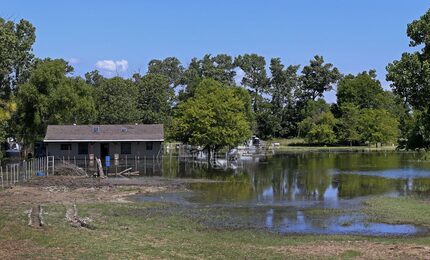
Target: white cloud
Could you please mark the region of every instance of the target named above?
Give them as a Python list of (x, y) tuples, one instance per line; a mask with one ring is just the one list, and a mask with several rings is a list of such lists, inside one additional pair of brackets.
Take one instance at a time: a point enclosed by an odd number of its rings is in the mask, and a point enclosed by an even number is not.
[(79, 58), (75, 58), (73, 57), (68, 60), (68, 61), (71, 65), (80, 63), (80, 59)]
[(120, 60), (116, 61), (112, 60), (99, 60), (101, 61), (97, 61), (96, 66), (99, 69), (104, 70), (108, 72), (123, 72), (127, 71), (128, 67), (128, 61), (126, 60)]
[(119, 60), (121, 61), (116, 61), (115, 63), (118, 71), (127, 71), (128, 67), (128, 61), (126, 60)]

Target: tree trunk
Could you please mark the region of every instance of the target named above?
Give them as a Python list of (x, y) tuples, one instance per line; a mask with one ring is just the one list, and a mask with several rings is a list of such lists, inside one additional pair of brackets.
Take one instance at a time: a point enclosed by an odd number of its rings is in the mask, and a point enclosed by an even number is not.
[(211, 168), (211, 148), (209, 145), (207, 148), (207, 156), (208, 164), (208, 168)]

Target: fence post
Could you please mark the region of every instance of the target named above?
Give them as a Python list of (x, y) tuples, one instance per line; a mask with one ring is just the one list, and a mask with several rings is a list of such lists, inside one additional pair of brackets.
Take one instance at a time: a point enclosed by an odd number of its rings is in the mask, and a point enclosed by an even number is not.
[(23, 182), (26, 182), (27, 180), (26, 171), (25, 164), (25, 160), (23, 160), (21, 164), (22, 164), (22, 167), (20, 167), (22, 174), (23, 178)]
[(13, 185), (15, 185), (17, 180), (16, 163), (15, 165), (14, 163), (13, 168), (13, 174), (14, 172), (13, 177)]
[(146, 176), (146, 166), (147, 168), (146, 163), (146, 156), (144, 156), (144, 173)]
[(4, 184), (3, 181), (4, 183), (3, 176), (3, 168), (4, 167), (0, 166), (1, 181), (2, 188), (4, 188)]

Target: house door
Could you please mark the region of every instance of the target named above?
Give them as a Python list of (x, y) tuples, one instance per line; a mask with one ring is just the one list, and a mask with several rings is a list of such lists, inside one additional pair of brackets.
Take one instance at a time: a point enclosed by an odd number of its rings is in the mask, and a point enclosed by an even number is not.
[(100, 145), (101, 159), (104, 160), (106, 156), (110, 155), (109, 154), (109, 143), (101, 143)]

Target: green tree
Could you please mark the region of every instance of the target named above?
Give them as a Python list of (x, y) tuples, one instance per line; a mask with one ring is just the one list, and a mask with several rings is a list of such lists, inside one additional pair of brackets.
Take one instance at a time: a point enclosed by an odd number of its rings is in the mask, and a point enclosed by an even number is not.
[(383, 109), (369, 109), (367, 108), (362, 110), (359, 123), (359, 132), (361, 136), (361, 141), (370, 143), (370, 144), (395, 142), (397, 138), (399, 133), (398, 126), (398, 120), (387, 111)]
[(299, 136), (303, 137), (310, 143), (331, 144), (337, 142), (336, 137), (334, 129), (337, 123), (336, 119), (330, 110), (330, 106), (322, 99), (318, 99), (317, 101), (309, 100), (302, 111), (302, 116), (304, 119), (298, 124), (299, 132)]
[(164, 76), (168, 78), (170, 86), (175, 87), (181, 84), (182, 84), (183, 80), (184, 68), (179, 60), (175, 57), (168, 57), (163, 60), (158, 60), (154, 59), (149, 62), (148, 67), (148, 74), (155, 74)]
[[(2, 144), (5, 140), (7, 136), (7, 129), (9, 126), (9, 121), (13, 115), (16, 110), (16, 103), (12, 101), (8, 101), (0, 100), (0, 144)], [(2, 153), (0, 148), (0, 158), (2, 158)]]
[(350, 74), (341, 79), (338, 83), (336, 97), (337, 95), (337, 103), (340, 107), (345, 103), (349, 103), (357, 106), (361, 109), (366, 108), (379, 108), (382, 103), (381, 100), (381, 96), (384, 91), (382, 87), (380, 82), (376, 78), (376, 73), (373, 69), (368, 72), (364, 72), (360, 73), (356, 76)]
[(28, 79), (34, 58), (32, 51), (32, 46), (36, 38), (35, 33), (35, 29), (31, 23), (22, 19), (16, 24), (12, 21), (7, 21), (0, 17), (0, 98), (9, 98), (9, 95), (16, 89), (19, 84), (23, 84)]
[[(176, 109), (176, 115), (173, 120), (171, 133), (172, 137), (185, 143), (203, 146), (209, 153), (223, 147), (237, 145), (245, 141), (251, 135), (250, 126), (246, 113), (246, 105), (243, 101), (243, 97), (236, 97), (237, 92), (233, 88), (224, 86), (220, 83), (211, 79), (204, 79), (197, 88), (194, 96), (179, 104)], [(210, 155), (207, 159), (210, 160)]]
[(347, 142), (351, 145), (354, 143), (362, 141), (359, 130), (360, 126), (361, 112), (358, 106), (354, 104), (350, 103), (342, 103), (342, 105), (340, 108), (341, 113), (341, 117), (338, 119), (337, 132), (338, 139), (343, 142)]
[(257, 112), (260, 99), (260, 95), (268, 92), (269, 80), (267, 76), (265, 58), (256, 54), (246, 54), (242, 56), (240, 54), (235, 60), (235, 64), (245, 73), (241, 81), (242, 85), (249, 88), (252, 92), (253, 106), (254, 112)]
[(234, 85), (234, 77), (237, 75), (235, 70), (236, 66), (231, 56), (225, 54), (221, 54), (214, 56), (207, 54), (200, 60), (194, 57), (191, 61), (188, 67), (185, 71), (183, 75), (182, 82), (185, 86), (185, 88), (179, 92), (179, 100), (185, 100), (193, 96), (197, 87), (203, 79), (213, 79), (223, 84), (228, 85)]
[(31, 142), (39, 140), (43, 137), (47, 124), (54, 124), (89, 123), (93, 121), (96, 116), (95, 104), (93, 98), (92, 89), (82, 78), (73, 78), (67, 77), (67, 74), (73, 71), (73, 68), (68, 65), (64, 60), (53, 60), (47, 59), (38, 63), (32, 72), (28, 82), (20, 86), (16, 99), (17, 101), (17, 130), (24, 141)]
[(266, 100), (261, 97), (262, 101), (259, 102), (259, 108), (255, 115), (257, 124), (256, 125), (256, 132), (255, 130), (256, 135), (263, 139), (269, 139), (278, 136), (282, 129), (281, 126), (281, 119), (279, 118), (279, 114), (275, 114), (273, 110), (273, 104), (267, 100)]
[(105, 78), (102, 76), (98, 70), (96, 70), (89, 72), (85, 73), (85, 80), (87, 84), (91, 85), (95, 88), (97, 88)]
[[(419, 19), (414, 21), (407, 26), (407, 34), (410, 39), (410, 47), (417, 47), (422, 46), (422, 50), (411, 53), (403, 53), (401, 59), (394, 61), (387, 66), (387, 74), (386, 79), (391, 82), (392, 91), (404, 101), (406, 107), (414, 111), (408, 115), (417, 115), (415, 122), (420, 125), (411, 129), (407, 129), (403, 128), (403, 132), (407, 132), (411, 135), (408, 137), (403, 134), (404, 138), (410, 138), (416, 140), (422, 140), (422, 142), (405, 142), (416, 145), (415, 147), (428, 147), (429, 143), (425, 141), (430, 134), (430, 124), (426, 123), (428, 118), (430, 118), (430, 101), (428, 97), (430, 96), (430, 19), (430, 9)], [(411, 121), (407, 119), (403, 119), (404, 122)]]
[(303, 99), (308, 100), (308, 99), (315, 100), (320, 97), (322, 97), (325, 91), (329, 91), (333, 89), (333, 85), (336, 84), (341, 77), (341, 75), (337, 68), (330, 63), (325, 63), (323, 56), (315, 56), (313, 60), (311, 60), (309, 65), (305, 66), (302, 71), (301, 80), (301, 89), (300, 93)]
[(271, 95), (272, 113), (276, 120), (278, 127), (268, 125), (273, 129), (273, 135), (280, 136), (285, 136), (292, 135), (296, 132), (295, 109), (295, 94), (299, 85), (299, 77), (297, 73), (300, 65), (290, 65), (286, 69), (279, 58), (272, 58), (270, 65), (271, 76), (270, 80), (269, 91)]
[(162, 123), (169, 125), (172, 108), (175, 96), (174, 90), (170, 86), (171, 83), (168, 77), (158, 74), (153, 74), (149, 73), (136, 82), (139, 93), (137, 101), (137, 105), (140, 113), (140, 121), (146, 124)]
[(98, 123), (103, 124), (130, 124), (139, 122), (140, 120), (139, 112), (137, 108), (138, 87), (131, 80), (118, 77), (103, 80), (100, 85), (96, 90), (96, 102), (98, 113)]
[(232, 57), (228, 55), (224, 54), (220, 54), (215, 56), (207, 55), (204, 56), (201, 62), (201, 66), (202, 70), (201, 74), (202, 78), (211, 78), (223, 84), (230, 85), (235, 85), (234, 78), (236, 76), (235, 65)]

